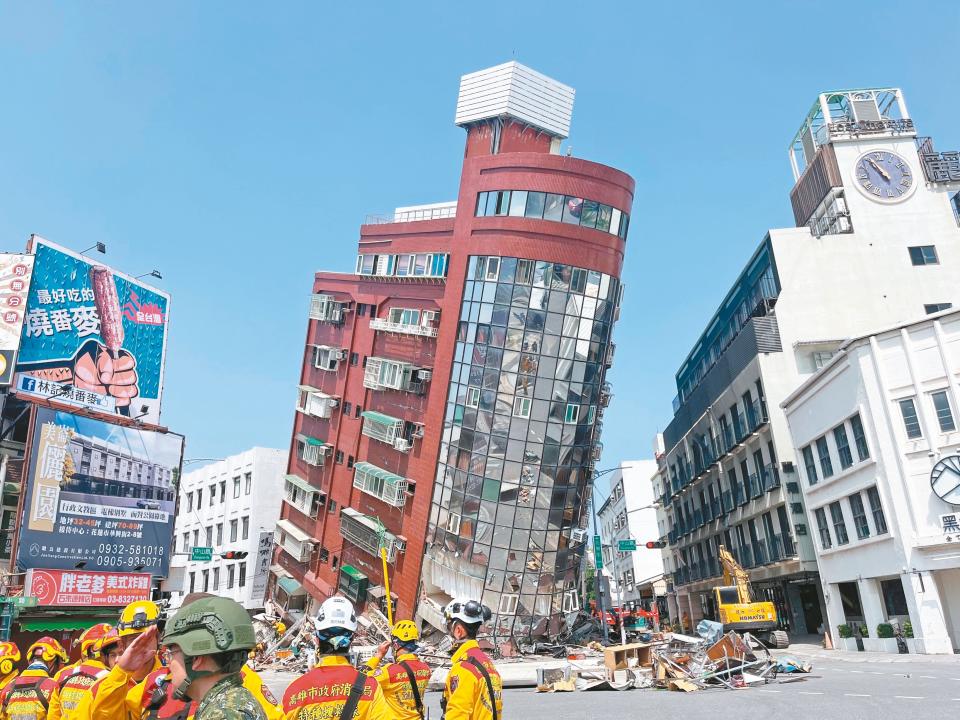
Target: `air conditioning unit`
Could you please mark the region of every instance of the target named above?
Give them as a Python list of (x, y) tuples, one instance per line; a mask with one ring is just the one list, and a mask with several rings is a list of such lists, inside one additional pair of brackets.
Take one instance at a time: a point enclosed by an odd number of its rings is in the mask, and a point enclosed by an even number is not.
[(426, 382), (432, 379), (432, 369), (421, 369), (417, 371), (418, 379), (422, 382)]
[(403, 536), (396, 536), (395, 546), (398, 553), (405, 552), (407, 545), (407, 539)]
[(417, 438), (424, 438), (425, 426), (422, 424), (416, 423), (414, 426), (412, 433), (412, 437)]
[(428, 322), (432, 322), (436, 321), (439, 317), (440, 311), (424, 311), (422, 315), (423, 319)]
[(350, 351), (346, 348), (341, 348), (334, 354), (337, 360), (340, 361), (347, 359)]
[(787, 461), (781, 462), (781, 468), (784, 473), (791, 473), (795, 472), (795, 467), (793, 462)]
[(793, 494), (799, 494), (800, 492), (799, 484), (795, 482), (787, 482), (786, 485), (787, 492)]
[(340, 402), (338, 398), (330, 398), (329, 401), (329, 407), (332, 409), (339, 408), (340, 404)]
[(404, 452), (408, 451), (412, 447), (410, 441), (402, 437), (394, 438), (393, 444), (394, 448), (399, 451)]
[(803, 514), (803, 507), (801, 503), (791, 503), (791, 509), (793, 513), (801, 515)]
[(580, 528), (575, 529), (571, 530), (570, 537), (572, 543), (577, 544), (583, 543), (587, 541), (588, 535), (588, 530)]
[(803, 535), (803, 536), (807, 535), (807, 526), (804, 524), (795, 524), (796, 532), (797, 536)]

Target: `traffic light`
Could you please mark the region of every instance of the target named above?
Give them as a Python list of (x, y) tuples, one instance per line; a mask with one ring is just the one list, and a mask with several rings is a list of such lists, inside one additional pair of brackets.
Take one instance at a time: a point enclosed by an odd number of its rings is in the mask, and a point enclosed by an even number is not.
[(666, 543), (662, 541), (649, 541), (644, 544), (647, 549), (658, 549), (666, 547)]
[(246, 558), (249, 552), (243, 551), (228, 551), (220, 553), (220, 558), (228, 560), (238, 560)]

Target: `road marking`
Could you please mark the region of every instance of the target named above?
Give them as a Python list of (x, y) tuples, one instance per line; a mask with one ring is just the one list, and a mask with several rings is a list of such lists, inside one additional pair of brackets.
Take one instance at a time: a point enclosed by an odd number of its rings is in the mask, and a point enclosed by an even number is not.
[(937, 679), (937, 677), (935, 676), (918, 676), (919, 678), (930, 679)]
[(844, 693), (845, 696), (852, 697), (871, 697), (871, 695), (867, 694), (866, 694)]
[(780, 690), (770, 689), (764, 689), (760, 691), (762, 692), (771, 693), (778, 693), (782, 692)]
[(859, 670), (851, 670), (850, 673), (864, 674), (865, 671)]
[(883, 675), (886, 674), (878, 671), (877, 671), (870, 671), (870, 674), (879, 675)]
[(924, 699), (924, 697), (922, 696), (894, 696), (894, 698), (899, 699)]
[(799, 694), (808, 695), (822, 695), (825, 693), (821, 692), (818, 692), (800, 691)]

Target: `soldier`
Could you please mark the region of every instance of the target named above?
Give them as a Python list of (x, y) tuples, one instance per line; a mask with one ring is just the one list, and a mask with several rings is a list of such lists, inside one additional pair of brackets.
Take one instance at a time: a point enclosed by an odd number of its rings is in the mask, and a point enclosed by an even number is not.
[(393, 649), (394, 662), (380, 669), (374, 676), (380, 686), (392, 717), (398, 720), (423, 720), (425, 713), (422, 699), (431, 676), (431, 668), (417, 657), (419, 634), (417, 627), (412, 621), (402, 620), (395, 624), (391, 633), (391, 640), (381, 645), (377, 654), (368, 661), (368, 666), (375, 671), (388, 650)]
[(318, 647), (321, 655), (318, 666), (291, 684), (284, 693), (283, 708), (287, 720), (317, 720), (321, 718), (339, 718), (343, 720), (388, 720), (392, 717), (376, 680), (353, 667), (347, 658), (354, 633), (357, 629), (357, 618), (352, 604), (344, 597), (331, 597), (321, 604), (314, 623)]
[(244, 686), (239, 672), (246, 662), (247, 653), (256, 643), (254, 629), (247, 612), (238, 602), (227, 598), (214, 597), (200, 599), (180, 609), (167, 625), (162, 639), (166, 664), (170, 667), (172, 683), (176, 686), (174, 698), (199, 702), (194, 716), (196, 720), (266, 720), (266, 714), (250, 692)]
[(456, 646), (441, 705), (444, 710), (444, 720), (499, 720), (502, 716), (502, 680), (489, 657), (479, 648), (476, 638), (483, 622), (490, 620), (492, 614), (489, 608), (474, 600), (453, 599), (444, 609), (448, 632)]
[[(107, 675), (109, 667), (101, 660), (104, 648), (103, 641), (113, 628), (107, 624), (97, 624), (83, 632), (77, 642), (80, 646), (80, 660), (62, 669), (54, 678), (57, 686), (50, 700), (48, 720), (66, 720), (75, 709), (82, 698), (99, 679)], [(115, 633), (111, 644), (119, 647), (119, 636)]]
[(42, 637), (30, 646), (27, 652), (28, 666), (20, 675), (6, 687), (0, 697), (0, 719), (5, 720), (46, 720), (47, 713), (51, 696), (56, 688), (56, 684), (51, 675), (56, 673), (58, 667), (70, 659), (58, 641), (50, 637)]
[(21, 657), (19, 649), (15, 643), (11, 642), (0, 642), (0, 693), (17, 677), (18, 673), (16, 665), (20, 661)]

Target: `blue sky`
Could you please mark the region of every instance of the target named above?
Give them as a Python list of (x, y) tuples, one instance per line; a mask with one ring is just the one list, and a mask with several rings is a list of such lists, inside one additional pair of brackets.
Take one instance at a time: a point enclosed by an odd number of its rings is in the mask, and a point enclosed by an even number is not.
[(788, 144), (818, 92), (832, 88), (901, 85), (921, 135), (932, 135), (941, 149), (960, 148), (960, 98), (954, 37), (960, 24), (960, 2), (782, 3), (513, 3), (499, 6), (455, 3), (171, 2), (159, 3), (18, 3), (0, 8), (0, 61), (4, 112), (0, 116), (0, 250), (20, 250), (32, 232), (77, 250), (106, 241), (109, 263), (133, 275), (159, 268), (173, 297), (163, 421), (186, 436), (186, 457), (221, 457), (255, 445), (287, 447), (313, 270), (352, 270), (359, 225), (366, 216), (404, 205), (455, 199), (464, 134), (452, 124), (459, 75), (514, 58), (578, 89), (570, 139), (573, 155), (620, 167), (638, 180), (624, 276), (627, 287), (612, 378), (615, 398), (605, 420), (603, 467), (651, 453), (652, 436), (670, 421), (675, 372), (767, 227), (790, 226)]

